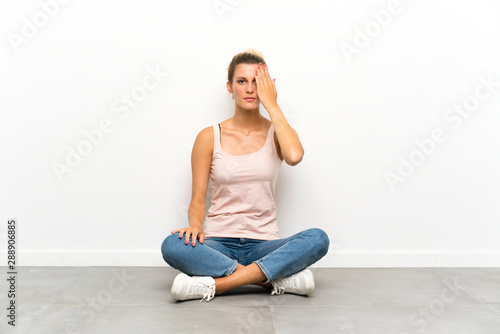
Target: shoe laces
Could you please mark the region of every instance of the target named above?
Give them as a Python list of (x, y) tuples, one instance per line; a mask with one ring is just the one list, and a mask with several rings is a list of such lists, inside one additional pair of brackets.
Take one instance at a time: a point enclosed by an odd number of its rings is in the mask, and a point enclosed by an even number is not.
[(193, 290), (193, 294), (196, 295), (202, 295), (202, 299), (199, 301), (201, 302), (204, 300), (209, 301), (214, 298), (215, 294), (215, 284), (206, 284), (201, 282), (197, 282)]
[(273, 295), (279, 295), (285, 293), (287, 288), (295, 289), (298, 288), (297, 279), (294, 277), (285, 277), (287, 278), (282, 278), (272, 281), (273, 289), (274, 290), (270, 293)]

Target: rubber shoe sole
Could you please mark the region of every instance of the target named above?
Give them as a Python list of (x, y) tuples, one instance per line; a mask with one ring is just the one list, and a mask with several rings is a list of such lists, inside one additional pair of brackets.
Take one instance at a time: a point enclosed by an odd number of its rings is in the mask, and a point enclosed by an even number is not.
[(181, 300), (178, 295), (179, 291), (178, 291), (180, 283), (187, 277), (189, 277), (189, 276), (183, 273), (181, 273), (176, 276), (172, 285), (171, 292), (171, 296), (174, 300), (178, 301)]

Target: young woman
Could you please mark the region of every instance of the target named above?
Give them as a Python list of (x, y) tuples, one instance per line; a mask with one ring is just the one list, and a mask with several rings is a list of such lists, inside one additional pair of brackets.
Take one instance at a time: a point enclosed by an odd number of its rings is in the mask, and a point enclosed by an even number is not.
[[(272, 290), (272, 294), (290, 293), (308, 295), (314, 290), (314, 279), (310, 270), (306, 268), (321, 259), (328, 251), (329, 239), (325, 232), (316, 228), (306, 230), (287, 238), (279, 239), (274, 197), (276, 180), (282, 160), (293, 167), (303, 159), (304, 150), (296, 132), (288, 123), (277, 103), (277, 91), (262, 55), (251, 48), (233, 57), (228, 69), (227, 89), (233, 96), (235, 103), (234, 116), (216, 125), (208, 127), (200, 131), (195, 141), (192, 152), (192, 197), (188, 212), (189, 227), (177, 229), (163, 241), (161, 249), (164, 260), (171, 266), (182, 272), (174, 279), (171, 291), (172, 298), (176, 300), (200, 299), (208, 301), (230, 289), (250, 284), (258, 285)], [(211, 206), (205, 218), (205, 202), (210, 177), (212, 188)], [(261, 115), (259, 108), (261, 102), (270, 116), (270, 120)]]

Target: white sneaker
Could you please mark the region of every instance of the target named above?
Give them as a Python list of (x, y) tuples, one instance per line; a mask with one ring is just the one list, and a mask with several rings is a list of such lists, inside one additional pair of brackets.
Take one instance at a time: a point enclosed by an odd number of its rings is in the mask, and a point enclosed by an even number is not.
[(291, 293), (301, 295), (307, 295), (311, 294), (314, 290), (315, 286), (314, 279), (312, 272), (308, 269), (305, 269), (301, 271), (288, 277), (276, 279), (272, 281), (273, 288), (272, 295), (277, 295), (285, 293)]
[(194, 276), (192, 277), (180, 272), (175, 278), (171, 290), (171, 295), (174, 300), (179, 301), (201, 298), (200, 302), (204, 300), (209, 301), (214, 298), (215, 294), (215, 281), (212, 277), (206, 276)]

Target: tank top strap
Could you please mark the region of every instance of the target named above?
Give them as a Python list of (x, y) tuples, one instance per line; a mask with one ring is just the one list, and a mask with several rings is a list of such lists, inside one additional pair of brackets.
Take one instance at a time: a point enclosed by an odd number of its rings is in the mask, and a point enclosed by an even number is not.
[(268, 130), (268, 133), (266, 139), (266, 146), (268, 141), (272, 143), (273, 143), (274, 137), (274, 127), (272, 122)]
[[(274, 130), (274, 125), (275, 124), (271, 123), (269, 131), (267, 140), (272, 148), (272, 150), (275, 156), (278, 157), (277, 148), (275, 144), (274, 138), (275, 128)], [(267, 146), (267, 141), (266, 144)]]
[(221, 141), (220, 130), (220, 124), (215, 124), (214, 126), (213, 124), (214, 136), (214, 152), (216, 151), (220, 151), (221, 149), (221, 144), (220, 146)]

